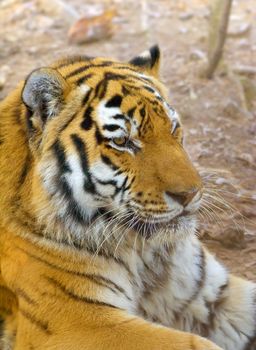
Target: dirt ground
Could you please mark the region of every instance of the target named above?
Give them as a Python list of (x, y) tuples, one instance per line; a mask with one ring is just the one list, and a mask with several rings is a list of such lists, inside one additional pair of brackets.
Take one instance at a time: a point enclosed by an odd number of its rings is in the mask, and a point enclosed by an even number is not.
[[(9, 91), (34, 68), (45, 65), (55, 59), (68, 54), (80, 54), (112, 56), (122, 60), (129, 59), (155, 43), (159, 44), (163, 52), (162, 78), (170, 90), (170, 103), (181, 113), (186, 135), (186, 147), (196, 165), (208, 173), (206, 184), (209, 193), (205, 209), (200, 220), (202, 238), (210, 249), (236, 274), (256, 280), (256, 146), (256, 74), (237, 75), (237, 67), (245, 66), (256, 67), (256, 6), (254, 0), (234, 1), (228, 38), (225, 49), (224, 59), (214, 79), (210, 81), (200, 78), (200, 72), (206, 63), (209, 10), (209, 0), (145, 0), (141, 1), (125, 0), (110, 0), (92, 1), (72, 0), (64, 2), (60, 0), (0, 0), (0, 87), (0, 99), (4, 98)], [(67, 37), (67, 33), (74, 20), (80, 16), (100, 14), (105, 9), (115, 9), (114, 34), (110, 38), (81, 45), (69, 44)]]

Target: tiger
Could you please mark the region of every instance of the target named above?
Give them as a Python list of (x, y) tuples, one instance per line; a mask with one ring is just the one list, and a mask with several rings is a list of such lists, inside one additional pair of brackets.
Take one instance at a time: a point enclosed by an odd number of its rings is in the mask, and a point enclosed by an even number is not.
[(256, 284), (234, 276), (203, 246), (197, 235), (197, 218), (204, 192), (203, 181), (183, 146), (183, 129), (178, 112), (168, 102), (168, 92), (160, 77), (160, 48), (156, 45), (127, 62), (102, 57), (74, 56), (58, 60), (51, 65), (35, 69), (0, 103), (0, 288), (1, 350), (77, 350), (143, 350), (256, 350)]

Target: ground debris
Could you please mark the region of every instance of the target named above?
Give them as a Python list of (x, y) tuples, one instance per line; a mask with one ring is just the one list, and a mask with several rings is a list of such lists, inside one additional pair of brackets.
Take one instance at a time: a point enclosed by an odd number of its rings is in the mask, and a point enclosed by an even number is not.
[(87, 17), (80, 18), (78, 21), (73, 24), (68, 33), (68, 38), (70, 43), (81, 44), (88, 42), (102, 40), (110, 37), (113, 35), (114, 31), (113, 19), (116, 15), (116, 10), (108, 10), (97, 16)]
[(179, 19), (183, 21), (185, 21), (189, 20), (194, 17), (194, 13), (192, 12), (183, 12), (179, 15)]
[(249, 23), (245, 23), (237, 22), (237, 24), (232, 26), (232, 22), (231, 21), (231, 26), (229, 30), (228, 31), (228, 35), (229, 37), (238, 38), (245, 35), (249, 32), (251, 28), (251, 24)]
[(0, 67), (0, 90), (3, 89), (7, 81), (7, 77), (10, 72), (10, 67), (7, 65), (3, 65), (5, 66)]

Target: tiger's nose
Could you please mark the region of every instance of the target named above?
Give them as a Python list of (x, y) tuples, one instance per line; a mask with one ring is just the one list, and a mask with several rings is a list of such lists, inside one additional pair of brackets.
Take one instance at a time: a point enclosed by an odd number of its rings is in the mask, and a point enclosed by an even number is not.
[(189, 204), (198, 193), (199, 191), (199, 189), (193, 189), (187, 192), (175, 192), (166, 191), (166, 194), (174, 200), (178, 202), (180, 204), (184, 206), (184, 207)]

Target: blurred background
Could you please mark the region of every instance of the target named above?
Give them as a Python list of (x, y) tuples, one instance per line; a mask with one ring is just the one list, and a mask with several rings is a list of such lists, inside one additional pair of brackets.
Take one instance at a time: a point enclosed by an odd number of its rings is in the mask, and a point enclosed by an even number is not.
[[(114, 57), (123, 60), (128, 60), (156, 43), (160, 45), (162, 52), (162, 79), (170, 90), (170, 104), (180, 112), (185, 127), (186, 147), (195, 164), (205, 172), (210, 195), (204, 211), (200, 215), (200, 232), (202, 239), (231, 270), (239, 275), (256, 280), (256, 123), (256, 0), (237, 0), (229, 1), (232, 6), (228, 17), (229, 23), (222, 57), (211, 79), (206, 78), (205, 70), (219, 40), (217, 36), (219, 29), (216, 14), (221, 16), (221, 9), (216, 8), (215, 2), (223, 3), (227, 1), (209, 0), (95, 0), (88, 1), (76, 0), (0, 0), (0, 99), (4, 98), (10, 90), (32, 70), (37, 67), (44, 66), (62, 56), (76, 54)], [(225, 30), (225, 25), (219, 28), (222, 35)]]

